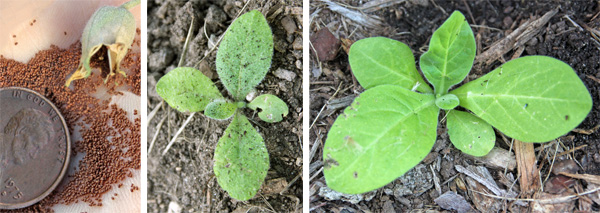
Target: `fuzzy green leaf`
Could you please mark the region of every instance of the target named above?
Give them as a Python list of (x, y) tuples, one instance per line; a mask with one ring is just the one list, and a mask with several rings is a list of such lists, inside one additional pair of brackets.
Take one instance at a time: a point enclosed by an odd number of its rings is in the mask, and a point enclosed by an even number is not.
[(236, 113), (233, 120), (220, 139), (214, 153), (214, 172), (218, 182), (221, 187), (228, 192), (231, 197), (240, 200), (247, 200), (252, 198), (260, 188), (263, 182), (269, 168), (269, 156), (262, 137), (252, 126), (244, 115)]
[(266, 122), (272, 123), (282, 121), (283, 117), (287, 116), (289, 109), (285, 102), (284, 102), (276, 96), (269, 94), (263, 94), (254, 99), (251, 103), (248, 104), (248, 107), (256, 111), (259, 107), (262, 111), (258, 113), (259, 117)]
[(353, 104), (347, 108), (336, 120), (329, 132), (323, 151), (324, 167), (324, 174), (329, 187), (340, 192), (354, 194), (362, 193), (382, 187), (405, 173), (419, 163), (430, 151), (436, 139), (437, 121), (439, 110), (434, 104), (435, 100), (433, 94), (420, 94), (395, 85), (382, 85), (367, 90), (354, 100)]
[(203, 111), (208, 104), (214, 100), (223, 98), (219, 91), (212, 81), (198, 70), (188, 67), (178, 67), (165, 75), (157, 82), (156, 89), (157, 93), (172, 107), (182, 112), (198, 112)]
[(220, 100), (215, 100), (208, 104), (205, 109), (204, 114), (208, 117), (218, 120), (224, 120), (230, 118), (235, 112), (237, 108), (237, 105), (231, 102), (225, 100), (219, 99)]
[(381, 37), (373, 37), (359, 40), (352, 45), (350, 49), (348, 59), (355, 77), (364, 88), (367, 89), (381, 85), (397, 85), (410, 90), (418, 84), (417, 90), (426, 93), (433, 93), (432, 89), (427, 85), (417, 70), (415, 64), (414, 57), (409, 47), (405, 44), (401, 42), (387, 38)]
[(490, 125), (483, 120), (469, 113), (456, 110), (452, 110), (448, 112), (447, 119), (447, 126), (450, 139), (456, 148), (467, 154), (474, 156), (484, 156), (489, 153), (495, 144), (495, 133), (491, 125)]
[(236, 101), (244, 100), (245, 96), (264, 78), (271, 65), (271, 61), (273, 53), (273, 38), (270, 27), (262, 14), (258, 10), (253, 10), (237, 18), (229, 27), (222, 40), (217, 53), (216, 64), (217, 72), (225, 87)]
[(472, 30), (465, 18), (460, 12), (455, 11), (434, 33), (430, 41), (429, 50), (420, 57), (420, 67), (428, 81), (435, 87), (435, 94), (440, 95), (446, 94), (450, 87), (461, 82), (469, 72), (472, 66), (476, 52), (476, 46)]
[(567, 133), (580, 124), (590, 111), (592, 106), (592, 99), (585, 86), (570, 66), (563, 62), (547, 56), (527, 56), (507, 62), (491, 72), (452, 91), (460, 99), (460, 105), (470, 110), (485, 121), (512, 138), (527, 142), (547, 142)]
[(447, 94), (437, 98), (435, 102), (437, 106), (441, 109), (448, 110), (454, 109), (455, 107), (459, 105), (459, 101), (458, 97), (452, 94)]

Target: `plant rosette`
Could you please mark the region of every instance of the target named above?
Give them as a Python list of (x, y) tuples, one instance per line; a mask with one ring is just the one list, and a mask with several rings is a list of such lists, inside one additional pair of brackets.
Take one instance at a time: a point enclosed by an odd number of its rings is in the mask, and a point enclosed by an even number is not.
[(273, 38), (271, 30), (264, 16), (258, 10), (253, 10), (237, 18), (228, 28), (221, 42), (217, 53), (216, 64), (217, 72), (221, 81), (233, 100), (226, 99), (211, 80), (200, 71), (194, 68), (186, 67), (179, 67), (169, 72), (157, 82), (156, 89), (159, 95), (172, 107), (181, 112), (203, 112), (207, 117), (218, 120), (233, 119), (218, 142), (214, 155), (214, 172), (220, 186), (229, 193), (232, 198), (239, 200), (248, 200), (255, 196), (265, 179), (269, 166), (269, 156), (262, 136), (250, 123), (247, 117), (242, 114), (241, 109), (248, 108), (255, 110), (262, 109), (258, 114), (259, 118), (266, 122), (272, 123), (281, 121), (287, 115), (289, 110), (285, 102), (273, 95), (267, 94), (260, 95), (249, 103), (244, 100), (247, 94), (262, 81), (270, 68), (273, 52)]
[[(509, 61), (492, 71), (449, 92), (451, 87), (463, 81), (472, 67), (476, 52), (476, 46), (472, 30), (462, 14), (456, 10), (434, 33), (430, 41), (429, 50), (420, 57), (420, 68), (428, 82), (433, 86), (433, 90), (423, 79), (416, 68), (414, 57), (408, 46), (398, 41), (381, 37), (368, 38), (357, 41), (351, 46), (348, 57), (354, 76), (366, 90), (336, 119), (329, 132), (323, 149), (324, 175), (328, 186), (337, 191), (350, 194), (364, 193), (384, 186), (405, 173), (424, 159), (432, 148), (437, 137), (438, 116), (441, 109), (445, 111), (449, 137), (453, 145), (464, 153), (475, 156), (484, 156), (494, 147), (496, 138), (493, 127), (509, 137), (525, 142), (543, 143), (564, 135), (579, 125), (591, 110), (592, 100), (588, 90), (571, 67), (562, 61), (546, 56), (526, 56)], [(457, 110), (457, 105), (469, 111)]]

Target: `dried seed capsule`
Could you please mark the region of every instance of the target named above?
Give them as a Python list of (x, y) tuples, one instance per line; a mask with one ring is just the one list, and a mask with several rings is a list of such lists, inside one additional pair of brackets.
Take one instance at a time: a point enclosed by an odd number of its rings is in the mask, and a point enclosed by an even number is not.
[(110, 72), (104, 80), (106, 82), (110, 76), (114, 75), (115, 71), (121, 74), (126, 75), (124, 71), (120, 70), (119, 65), (122, 60), (125, 56), (129, 48), (132, 44), (135, 36), (136, 26), (135, 19), (132, 13), (127, 10), (139, 4), (140, 0), (132, 0), (118, 7), (106, 6), (99, 8), (88, 21), (84, 29), (81, 39), (82, 54), (79, 65), (76, 71), (70, 76), (65, 85), (69, 86), (71, 81), (86, 78), (91, 74), (90, 61), (93, 55), (97, 53), (104, 45), (108, 49), (107, 56), (109, 60), (109, 64)]

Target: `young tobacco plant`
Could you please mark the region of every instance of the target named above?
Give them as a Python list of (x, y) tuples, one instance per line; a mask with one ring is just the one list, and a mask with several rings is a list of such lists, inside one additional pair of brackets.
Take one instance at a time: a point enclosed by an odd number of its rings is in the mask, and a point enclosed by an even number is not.
[(234, 117), (218, 142), (214, 155), (214, 172), (220, 186), (229, 193), (231, 197), (240, 200), (247, 200), (253, 197), (260, 188), (266, 176), (269, 165), (269, 156), (262, 137), (241, 112), (241, 109), (248, 107), (254, 110), (261, 109), (258, 115), (261, 120), (271, 123), (281, 121), (288, 113), (288, 107), (282, 100), (273, 95), (265, 94), (257, 97), (248, 104), (244, 100), (248, 93), (264, 78), (270, 67), (273, 53), (273, 39), (271, 30), (264, 16), (260, 12), (253, 10), (239, 17), (230, 25), (221, 42), (217, 53), (216, 64), (217, 72), (221, 81), (234, 100), (232, 101), (223, 97), (213, 82), (198, 70), (190, 67), (179, 67), (169, 72), (157, 82), (156, 89), (159, 95), (172, 107), (182, 112), (197, 112), (204, 111), (205, 116), (219, 120), (224, 120)]
[[(349, 62), (355, 77), (366, 90), (336, 119), (328, 134), (323, 153), (325, 178), (329, 187), (340, 192), (354, 194), (362, 193), (382, 187), (407, 172), (427, 156), (436, 141), (439, 110), (445, 110), (449, 137), (455, 147), (469, 155), (484, 156), (494, 147), (496, 137), (492, 126), (509, 137), (526, 142), (547, 142), (567, 133), (580, 124), (590, 111), (592, 106), (591, 96), (582, 82), (570, 66), (559, 60), (545, 56), (527, 56), (512, 60), (483, 76), (449, 92), (449, 88), (461, 82), (470, 71), (475, 57), (476, 47), (472, 31), (461, 12), (455, 11), (434, 33), (430, 41), (429, 50), (420, 57), (420, 68), (433, 89), (423, 80), (416, 68), (414, 58), (408, 46), (398, 41), (380, 37), (362, 39), (353, 44), (349, 52)], [(471, 112), (456, 110), (458, 105)]]

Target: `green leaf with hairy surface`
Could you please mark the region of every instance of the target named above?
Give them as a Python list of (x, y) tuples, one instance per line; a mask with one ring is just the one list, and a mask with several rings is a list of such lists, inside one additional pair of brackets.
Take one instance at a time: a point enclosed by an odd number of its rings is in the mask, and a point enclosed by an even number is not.
[(467, 154), (474, 156), (484, 156), (489, 153), (495, 144), (495, 133), (491, 125), (487, 123), (483, 120), (469, 113), (456, 110), (450, 110), (447, 115), (447, 126), (450, 139), (456, 148)]
[(436, 98), (435, 104), (441, 109), (448, 110), (454, 109), (455, 107), (459, 105), (459, 100), (457, 96), (452, 94), (447, 94)]
[(430, 41), (429, 50), (420, 57), (420, 66), (423, 73), (429, 82), (434, 85), (436, 95), (445, 95), (450, 87), (461, 82), (469, 72), (473, 64), (476, 53), (476, 46), (472, 30), (465, 18), (460, 12), (454, 11), (450, 17), (435, 31)]
[(245, 96), (264, 78), (271, 65), (271, 61), (273, 53), (273, 38), (270, 27), (262, 14), (258, 10), (253, 10), (239, 17), (230, 25), (221, 42), (217, 53), (216, 64), (217, 72), (225, 87), (236, 101), (244, 100)]
[(255, 98), (252, 102), (248, 104), (248, 107), (254, 110), (261, 109), (262, 111), (258, 113), (259, 117), (262, 120), (266, 122), (272, 123), (282, 121), (283, 117), (287, 116), (289, 109), (285, 102), (284, 102), (276, 96), (269, 94), (264, 94)]
[(433, 93), (432, 89), (428, 86), (421, 76), (416, 68), (414, 57), (409, 47), (405, 44), (401, 42), (387, 38), (381, 37), (373, 37), (359, 40), (352, 45), (350, 49), (348, 59), (355, 77), (364, 88), (368, 89), (376, 86), (389, 84), (401, 86), (408, 89), (412, 89), (418, 83), (417, 91), (428, 93)]
[(526, 142), (547, 142), (567, 133), (580, 124), (590, 111), (592, 106), (592, 100), (585, 86), (570, 66), (563, 62), (547, 56), (527, 56), (509, 61), (491, 72), (452, 91), (460, 99), (460, 105), (470, 110), (485, 121), (512, 138)]
[(237, 108), (237, 105), (229, 101), (221, 99), (218, 99), (213, 101), (206, 106), (204, 113), (206, 116), (217, 120), (224, 120), (230, 118), (235, 112)]
[(266, 176), (269, 166), (269, 156), (261, 135), (254, 129), (245, 116), (239, 113), (235, 113), (233, 120), (219, 140), (214, 155), (214, 172), (218, 182), (221, 187), (228, 192), (231, 197), (240, 200), (247, 200), (253, 197), (260, 188)]
[(208, 104), (214, 100), (223, 98), (219, 91), (212, 81), (198, 70), (188, 67), (179, 67), (174, 69), (165, 75), (157, 82), (156, 89), (157, 93), (172, 107), (182, 112), (198, 112), (203, 111)]
[(374, 190), (387, 184), (405, 173), (420, 162), (430, 151), (436, 139), (437, 121), (439, 110), (434, 104), (435, 99), (433, 94), (420, 94), (399, 86), (389, 85), (382, 85), (366, 90), (337, 118), (330, 130), (323, 150), (324, 168), (324, 174), (329, 187), (339, 192), (356, 194)]

